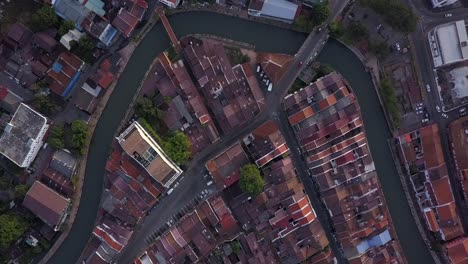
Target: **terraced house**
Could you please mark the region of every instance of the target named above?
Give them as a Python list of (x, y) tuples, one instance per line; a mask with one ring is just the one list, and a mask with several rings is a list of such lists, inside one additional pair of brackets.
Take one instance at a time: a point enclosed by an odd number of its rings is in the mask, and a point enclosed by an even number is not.
[(283, 105), (295, 134), (297, 140), (302, 147), (302, 154), (313, 178), (318, 187), (323, 202), (327, 208), (337, 237), (343, 249), (345, 257), (352, 263), (378, 263), (403, 262), (403, 256), (392, 225), (390, 217), (377, 175), (372, 157), (369, 149), (358, 102), (349, 84), (340, 74), (334, 72), (320, 79), (297, 92), (285, 97)]
[(460, 236), (464, 233), (457, 211), (457, 207), (452, 192), (452, 188), (449, 179), (440, 141), (438, 124), (434, 124), (402, 135), (398, 138), (400, 144), (402, 156), (407, 168), (411, 183), (428, 229), (440, 240), (448, 241)]

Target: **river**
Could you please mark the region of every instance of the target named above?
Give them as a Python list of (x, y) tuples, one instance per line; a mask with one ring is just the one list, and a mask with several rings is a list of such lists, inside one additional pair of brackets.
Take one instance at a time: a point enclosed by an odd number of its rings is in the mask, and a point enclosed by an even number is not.
[[(112, 94), (97, 126), (91, 142), (81, 200), (76, 219), (68, 236), (49, 262), (55, 264), (73, 263), (78, 259), (88, 240), (94, 227), (102, 191), (105, 164), (110, 151), (110, 146), (116, 130), (125, 114), (141, 80), (155, 56), (168, 47), (169, 40), (161, 24), (157, 23), (151, 30), (135, 51)], [(422, 239), (414, 222), (386, 141), (391, 136), (386, 124), (382, 110), (368, 74), (356, 56), (344, 46), (331, 39), (319, 56), (319, 60), (330, 65), (343, 74), (351, 84), (357, 96), (360, 103), (368, 139), (380, 179), (396, 230), (409, 263), (434, 263)], [(178, 37), (190, 34), (200, 33), (215, 35), (235, 40), (254, 44), (257, 50), (262, 51), (294, 54), (299, 48), (307, 35), (237, 18), (205, 12), (192, 12), (173, 15), (169, 19)]]

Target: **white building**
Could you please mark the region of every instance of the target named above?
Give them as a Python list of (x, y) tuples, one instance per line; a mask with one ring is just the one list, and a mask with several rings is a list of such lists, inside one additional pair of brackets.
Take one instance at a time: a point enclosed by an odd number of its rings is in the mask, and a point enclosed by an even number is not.
[(428, 35), (428, 39), (435, 67), (438, 67), (458, 62), (463, 61), (468, 59), (468, 44), (467, 23), (463, 20), (440, 25), (431, 30)]
[(459, 0), (431, 0), (431, 1), (433, 8), (438, 8), (450, 5), (455, 3)]
[(30, 166), (43, 144), (43, 139), (49, 126), (47, 123), (47, 118), (42, 115), (23, 103), (21, 103), (15, 113), (12, 119), (6, 126), (0, 138), (0, 153), (2, 154), (20, 167), (25, 168)]
[(283, 0), (251, 0), (248, 9), (248, 14), (252, 16), (258, 16), (268, 18), (285, 22), (289, 23), (293, 22), (297, 14), (298, 10), (298, 5), (294, 3)]
[(182, 172), (182, 171), (175, 162), (171, 160), (149, 133), (135, 120), (117, 139), (123, 150), (130, 156), (134, 158), (140, 165), (144, 167), (149, 174), (157, 181), (167, 188), (173, 183)]
[(179, 5), (181, 1), (179, 0), (159, 0), (159, 2), (160, 2), (167, 6), (171, 8), (175, 8)]

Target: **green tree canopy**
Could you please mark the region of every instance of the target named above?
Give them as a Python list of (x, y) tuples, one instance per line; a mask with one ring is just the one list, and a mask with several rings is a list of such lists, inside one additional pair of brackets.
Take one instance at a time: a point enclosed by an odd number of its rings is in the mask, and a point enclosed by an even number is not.
[(150, 98), (146, 97), (140, 97), (139, 99), (138, 97), (135, 107), (135, 114), (146, 119), (147, 121), (152, 119), (157, 118), (158, 115), (157, 110), (153, 103), (153, 102)]
[(69, 20), (64, 20), (61, 24), (58, 31), (59, 35), (61, 36), (65, 35), (68, 31), (74, 29), (75, 27), (75, 23), (73, 21)]
[(335, 38), (339, 38), (343, 36), (345, 31), (345, 29), (343, 25), (344, 24), (339, 21), (334, 21), (330, 23), (329, 28), (330, 36), (331, 36)]
[(397, 97), (394, 88), (391, 83), (389, 79), (383, 79), (380, 84), (381, 86), (381, 90), (384, 103), (389, 114), (392, 120), (395, 127), (398, 128), (401, 126), (402, 118), (401, 112), (398, 103)]
[(54, 10), (51, 6), (44, 6), (38, 10), (32, 15), (32, 19), (31, 21), (33, 30), (36, 31), (42, 31), (47, 29), (56, 27), (58, 24), (58, 18)]
[(15, 198), (19, 199), (23, 199), (26, 195), (29, 189), (29, 186), (20, 184), (20, 185), (15, 186)]
[(252, 164), (248, 164), (244, 166), (243, 166), (240, 171), (240, 179), (239, 181), (241, 189), (245, 192), (252, 194), (256, 194), (260, 193), (263, 189), (264, 183), (264, 181), (260, 173), (260, 172), (256, 166)]
[(361, 0), (361, 4), (368, 6), (383, 17), (386, 22), (395, 29), (399, 31), (407, 33), (412, 32), (416, 29), (418, 18), (413, 12), (410, 8), (400, 1), (396, 0)]
[(71, 131), (72, 129), (72, 145), (75, 150), (81, 155), (83, 155), (85, 151), (85, 149), (87, 138), (87, 125), (84, 121), (80, 120), (76, 120), (72, 122)]
[(175, 162), (179, 164), (183, 164), (183, 163), (187, 162), (191, 155), (190, 148), (190, 142), (188, 138), (183, 132), (177, 131), (172, 135), (167, 138), (163, 144), (163, 148), (167, 155)]
[(314, 25), (319, 25), (326, 21), (330, 15), (330, 10), (329, 5), (327, 0), (326, 2), (316, 5), (312, 8), (311, 18), (313, 22)]
[(63, 149), (65, 146), (65, 134), (63, 126), (59, 125), (56, 125), (52, 127), (51, 132), (49, 137), (48, 142), (53, 148), (58, 149)]
[(5, 249), (13, 242), (20, 238), (27, 229), (28, 227), (27, 223), (21, 218), (17, 216), (10, 214), (4, 214), (0, 216), (0, 248)]
[(33, 98), (32, 105), (42, 113), (46, 115), (50, 115), (50, 114), (54, 113), (54, 112), (56, 105), (53, 103), (49, 97), (42, 95), (38, 95), (40, 96), (36, 96)]
[(86, 36), (80, 38), (78, 42), (74, 42), (70, 43), (71, 49), (73, 53), (84, 61), (88, 63), (92, 63), (95, 59), (93, 55), (93, 50), (96, 46), (94, 40)]
[(390, 53), (390, 48), (385, 41), (379, 41), (375, 42), (371, 42), (370, 45), (370, 50), (373, 54), (377, 56), (378, 59), (382, 60), (386, 58)]
[(347, 27), (346, 34), (352, 43), (354, 43), (368, 38), (369, 34), (368, 30), (361, 22), (357, 21), (352, 21)]

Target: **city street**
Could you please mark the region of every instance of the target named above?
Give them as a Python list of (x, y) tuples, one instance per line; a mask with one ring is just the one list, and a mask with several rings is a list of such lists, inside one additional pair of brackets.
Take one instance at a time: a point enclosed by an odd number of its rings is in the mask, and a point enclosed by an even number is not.
[[(448, 118), (444, 118), (436, 111), (436, 106), (441, 106), (440, 98), (437, 89), (437, 85), (434, 73), (434, 66), (427, 36), (428, 32), (437, 25), (468, 18), (468, 9), (464, 8), (460, 8), (439, 13), (432, 13), (421, 1), (413, 0), (405, 0), (421, 18), (420, 22), (416, 31), (409, 36), (412, 41), (412, 50), (415, 54), (416, 63), (418, 66), (417, 70), (419, 70), (422, 88), (424, 95), (425, 104), (433, 122), (438, 124), (440, 133), (442, 147), (450, 180), (452, 187), (457, 188), (453, 192), (463, 225), (464, 230), (468, 230), (468, 209), (465, 204), (465, 200), (461, 191), (460, 184), (455, 166), (455, 162), (451, 154), (450, 144), (448, 136), (448, 124), (459, 117), (459, 107), (447, 113)], [(431, 88), (430, 92), (427, 91), (426, 86), (428, 83)], [(444, 14), (452, 14), (451, 18), (446, 18)]]
[[(116, 261), (116, 263), (131, 263), (144, 249), (147, 245), (146, 240), (151, 234), (162, 227), (170, 218), (184, 207), (190, 201), (199, 194), (202, 189), (206, 188), (204, 184), (203, 177), (204, 164), (211, 158), (236, 142), (269, 119), (277, 117), (281, 111), (281, 101), (299, 74), (300, 70), (305, 66), (304, 62), (312, 55), (321, 51), (323, 41), (327, 39), (328, 32), (325, 26), (337, 16), (349, 1), (334, 1), (331, 9), (332, 14), (320, 31), (312, 31), (295, 56), (294, 62), (279, 82), (275, 86), (272, 92), (268, 94), (267, 101), (268, 108), (262, 112), (248, 125), (243, 128), (223, 136), (221, 140), (215, 143), (210, 145), (200, 153), (191, 161), (191, 165), (184, 172), (184, 179), (169, 197), (163, 198), (161, 202), (156, 205), (149, 216), (144, 219), (142, 224), (137, 229), (131, 240)], [(314, 208), (318, 207), (317, 212), (322, 223), (326, 231), (333, 253), (341, 260), (340, 263), (344, 263), (345, 259), (340, 252), (338, 244), (332, 234), (327, 220), (328, 214), (318, 204), (317, 196), (305, 171), (304, 163), (299, 174), (306, 187), (307, 191), (313, 202)], [(282, 126), (289, 126), (287, 119), (282, 119)], [(298, 153), (296, 152), (293, 156), (297, 162)], [(288, 144), (295, 144), (295, 142), (287, 139)]]

